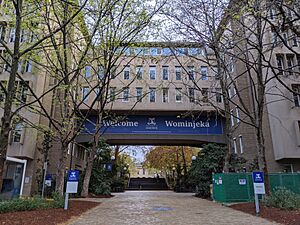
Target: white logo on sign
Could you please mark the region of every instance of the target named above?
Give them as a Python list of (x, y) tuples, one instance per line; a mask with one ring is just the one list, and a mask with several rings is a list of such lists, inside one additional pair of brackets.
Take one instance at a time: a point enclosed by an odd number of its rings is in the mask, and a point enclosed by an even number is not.
[(260, 174), (256, 174), (256, 179), (259, 179), (260, 181), (261, 177)]
[(155, 118), (149, 118), (148, 121), (147, 125), (150, 126), (156, 126)]
[(71, 172), (70, 174), (70, 178), (76, 178), (76, 173), (75, 172)]

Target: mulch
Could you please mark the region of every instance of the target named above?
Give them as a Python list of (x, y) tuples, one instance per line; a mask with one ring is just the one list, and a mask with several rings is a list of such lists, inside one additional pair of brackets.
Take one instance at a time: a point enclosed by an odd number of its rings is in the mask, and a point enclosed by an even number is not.
[(114, 195), (110, 195), (112, 194), (108, 195), (97, 195), (90, 193), (89, 192), (88, 198), (110, 198), (114, 197)]
[(52, 225), (63, 224), (69, 220), (75, 218), (79, 216), (83, 213), (99, 205), (101, 203), (96, 202), (84, 201), (74, 200), (69, 202), (69, 208), (66, 212), (64, 209), (45, 209), (29, 211), (16, 212), (12, 212), (0, 214), (0, 224), (3, 225)]
[[(286, 210), (264, 206), (264, 205), (260, 204), (260, 217), (286, 225), (300, 225), (300, 210)], [(230, 206), (231, 208), (250, 214), (255, 215), (255, 207), (254, 203), (238, 203), (240, 204), (235, 204)]]

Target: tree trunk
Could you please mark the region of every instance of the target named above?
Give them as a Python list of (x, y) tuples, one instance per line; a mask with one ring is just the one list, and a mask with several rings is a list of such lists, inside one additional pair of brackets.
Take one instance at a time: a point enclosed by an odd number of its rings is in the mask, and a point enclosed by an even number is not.
[(81, 193), (81, 197), (88, 197), (89, 185), (91, 175), (93, 166), (94, 158), (94, 151), (92, 150), (89, 155), (86, 168), (85, 173), (83, 184), (82, 190)]
[[(62, 153), (60, 160), (60, 164), (58, 168), (56, 179), (56, 186), (55, 190), (62, 195), (63, 195), (64, 191), (65, 175), (66, 164), (67, 158), (67, 151), (68, 147), (64, 144), (62, 144), (62, 148), (61, 155)], [(71, 153), (72, 155), (72, 152)]]

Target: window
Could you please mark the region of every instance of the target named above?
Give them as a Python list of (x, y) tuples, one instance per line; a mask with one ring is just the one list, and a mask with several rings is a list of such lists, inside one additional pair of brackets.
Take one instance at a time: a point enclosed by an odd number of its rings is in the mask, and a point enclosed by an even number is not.
[(150, 48), (150, 52), (151, 56), (155, 56), (158, 55), (157, 48)]
[(22, 140), (21, 139), (23, 128), (23, 124), (19, 122), (20, 123), (16, 123), (13, 130), (12, 137), (13, 142), (18, 143)]
[(10, 31), (9, 38), (9, 42), (14, 42), (15, 40), (15, 35), (16, 29), (15, 28), (11, 28)]
[(207, 66), (201, 66), (200, 72), (201, 74), (201, 79), (204, 80), (208, 80), (207, 71)]
[(189, 48), (188, 50), (188, 54), (192, 56), (194, 56), (198, 55), (199, 50), (198, 52), (198, 50), (200, 49), (196, 48)]
[(104, 79), (105, 74), (104, 67), (101, 65), (99, 65), (98, 68), (98, 79), (102, 80), (103, 79)]
[(283, 35), (283, 43), (286, 45), (288, 45), (288, 36), (287, 32), (284, 32)]
[(110, 75), (111, 79), (115, 79), (116, 75), (117, 66), (116, 68), (116, 66), (112, 66), (109, 72), (110, 72)]
[(142, 80), (143, 68), (142, 66), (136, 66), (136, 79), (138, 80)]
[(208, 88), (202, 88), (202, 97), (203, 97), (202, 101), (204, 102), (208, 102)]
[(150, 66), (149, 71), (150, 80), (155, 80), (156, 78), (156, 66)]
[(297, 36), (293, 36), (292, 39), (292, 46), (294, 47), (298, 47), (298, 43)]
[(231, 88), (229, 85), (228, 90), (228, 96), (230, 100), (232, 97)]
[(287, 58), (287, 69), (288, 71), (287, 70), (288, 75), (293, 75), (294, 61), (294, 55), (287, 55), (286, 60)]
[(143, 48), (135, 48), (135, 55), (140, 56), (138, 55), (143, 55)]
[(26, 42), (27, 40), (28, 35), (28, 31), (23, 29), (21, 32), (20, 40), (21, 44), (22, 42)]
[(169, 67), (167, 66), (163, 66), (162, 69), (162, 76), (163, 80), (168, 80), (169, 78)]
[(175, 101), (178, 102), (182, 102), (182, 88), (176, 88), (175, 91)]
[(149, 91), (149, 101), (151, 102), (155, 102), (156, 100), (156, 88), (150, 88)]
[(240, 153), (243, 154), (244, 153), (243, 144), (243, 140), (242, 135), (239, 135), (239, 141), (240, 149)]
[(142, 88), (141, 87), (137, 87), (136, 90), (136, 94), (137, 102), (142, 102), (143, 92), (142, 93)]
[(175, 69), (175, 74), (176, 80), (181, 80), (181, 67), (180, 66), (176, 66)]
[(236, 88), (237, 87), (233, 86), (233, 98), (237, 93)]
[(222, 95), (221, 90), (222, 89), (218, 88), (216, 90), (216, 102), (218, 103), (222, 103)]
[(92, 70), (91, 66), (85, 66), (85, 70), (84, 74), (85, 78), (87, 78), (91, 76), (91, 68)]
[[(5, 99), (5, 94), (4, 90), (0, 87), (0, 102), (3, 102)], [(6, 88), (7, 86), (7, 81), (0, 81), (3, 87)]]
[(110, 96), (109, 94), (110, 101), (114, 101), (116, 97), (116, 87), (110, 87)]
[(278, 75), (282, 75), (283, 73), (283, 56), (281, 55), (276, 55), (277, 67), (279, 71), (278, 70)]
[(128, 65), (124, 66), (124, 72), (123, 70), (124, 76), (124, 80), (129, 80), (130, 78), (130, 67), (131, 66)]
[(194, 66), (189, 66), (188, 69), (188, 74), (189, 80), (195, 80), (195, 75)]
[(195, 88), (189, 88), (189, 100), (191, 103), (195, 102)]
[(240, 117), (239, 108), (238, 107), (234, 108), (236, 109), (236, 122), (239, 123), (240, 121)]
[(274, 45), (277, 44), (278, 40), (278, 35), (276, 31), (273, 31), (272, 34), (272, 42)]
[(186, 55), (186, 49), (184, 48), (179, 48), (175, 50), (175, 51), (178, 56), (182, 56)]
[(233, 138), (233, 145), (234, 153), (237, 154), (237, 147), (236, 138)]
[(150, 49), (148, 48), (144, 48), (144, 55), (149, 55)]
[(3, 40), (5, 39), (6, 33), (6, 29), (5, 25), (0, 25), (0, 39)]
[(220, 74), (217, 66), (213, 66), (212, 68), (213, 76), (214, 76), (216, 80), (220, 79)]
[(167, 103), (169, 100), (169, 89), (167, 88), (163, 88), (162, 91), (162, 101), (163, 103)]
[(300, 85), (298, 84), (292, 84), (292, 90), (294, 91), (293, 95), (294, 101), (294, 103), (296, 107), (300, 107)]
[(94, 91), (95, 89), (94, 93), (95, 91), (95, 99), (98, 101), (100, 101), (102, 96), (100, 93), (100, 88), (95, 88)]
[(172, 54), (172, 53), (171, 49), (167, 48), (163, 48), (162, 50), (162, 54), (165, 56), (168, 56)]
[(231, 118), (231, 124), (233, 128), (234, 125), (234, 119), (233, 108), (230, 112)]
[(234, 64), (233, 59), (231, 56), (228, 66), (228, 70), (231, 74), (234, 70)]
[(83, 87), (82, 92), (82, 99), (85, 103), (86, 102), (88, 101), (89, 91), (89, 87)]
[(129, 89), (130, 88), (126, 87), (124, 88), (123, 89), (123, 102), (128, 102), (129, 100)]
[(32, 67), (32, 61), (31, 60), (27, 60), (25, 66), (25, 72), (30, 73), (31, 73)]
[(26, 103), (28, 94), (28, 91), (29, 81), (24, 81), (26, 82), (20, 81), (18, 82), (16, 82), (16, 95), (17, 101), (23, 103), (23, 104)]

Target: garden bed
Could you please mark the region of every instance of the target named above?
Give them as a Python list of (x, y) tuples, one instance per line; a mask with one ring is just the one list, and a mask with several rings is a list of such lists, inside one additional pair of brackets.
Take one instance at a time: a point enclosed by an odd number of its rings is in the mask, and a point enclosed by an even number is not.
[[(260, 217), (286, 225), (300, 225), (300, 210), (287, 210), (270, 207), (267, 207), (261, 204), (260, 205)], [(255, 207), (254, 203), (238, 203), (240, 204), (235, 204), (230, 206), (231, 208), (250, 214), (255, 215)]]
[(29, 211), (14, 212), (4, 213), (0, 214), (0, 224), (11, 225), (42, 225), (40, 224), (47, 225), (52, 225), (63, 224), (69, 220), (75, 218), (79, 216), (83, 213), (99, 205), (101, 203), (86, 201), (72, 200), (74, 201), (70, 201), (69, 208), (66, 212), (63, 208), (49, 209), (44, 209)]
[(110, 194), (111, 195), (99, 195), (91, 194), (91, 192), (88, 196), (88, 198), (111, 198), (115, 196)]

